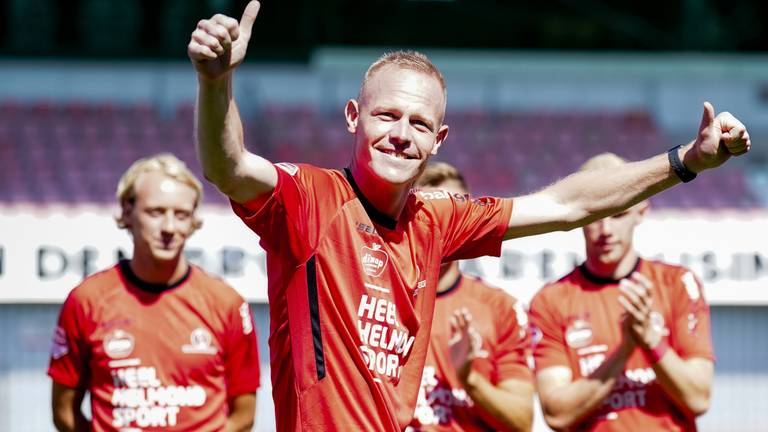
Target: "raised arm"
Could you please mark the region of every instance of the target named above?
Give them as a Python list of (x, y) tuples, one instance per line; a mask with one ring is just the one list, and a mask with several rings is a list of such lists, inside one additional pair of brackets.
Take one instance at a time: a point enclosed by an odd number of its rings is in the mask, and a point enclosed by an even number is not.
[(200, 21), (192, 34), (188, 49), (188, 54), (197, 71), (198, 91), (195, 117), (197, 149), (205, 177), (236, 202), (245, 203), (273, 190), (277, 182), (277, 174), (274, 167), (268, 160), (245, 150), (242, 124), (232, 91), (233, 70), (243, 61), (251, 35), (252, 27), (260, 7), (259, 1), (252, 1), (247, 5), (239, 23), (233, 18), (218, 14), (209, 19)]
[[(513, 238), (561, 230), (569, 230), (624, 210), (639, 202), (675, 185), (681, 181), (671, 167), (666, 153), (645, 160), (626, 164), (620, 169), (597, 169), (575, 173), (535, 193), (514, 199), (515, 205), (505, 238)], [(751, 143), (745, 126), (727, 111), (714, 116), (714, 107), (705, 101), (704, 110), (696, 139), (677, 150), (680, 159), (688, 170), (696, 173), (719, 166), (732, 156), (738, 156), (747, 152)]]

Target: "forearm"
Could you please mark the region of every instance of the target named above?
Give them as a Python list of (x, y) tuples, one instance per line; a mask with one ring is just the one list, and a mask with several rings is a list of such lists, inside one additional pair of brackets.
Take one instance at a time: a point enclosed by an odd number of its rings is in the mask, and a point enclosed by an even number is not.
[(228, 401), (229, 411), (230, 411), (225, 428), (225, 432), (246, 432), (251, 430), (254, 424), (255, 411), (256, 407), (256, 398), (255, 393), (248, 393), (234, 397)]
[(579, 379), (555, 388), (548, 389), (545, 393), (540, 390), (540, 397), (543, 403), (544, 415), (549, 425), (555, 429), (563, 429), (573, 426), (601, 407), (606, 397), (610, 394), (623, 370), (626, 362), (632, 352), (632, 348), (622, 346), (605, 360), (600, 367), (588, 377)]
[(198, 83), (198, 93), (195, 118), (196, 122), (196, 133), (198, 153), (201, 161), (205, 177), (216, 184), (225, 183), (228, 176), (235, 171), (238, 162), (242, 157), (244, 150), (242, 123), (234, 100), (232, 96), (232, 75), (228, 74), (216, 80), (210, 80), (199, 76)]
[(571, 213), (566, 220), (567, 229), (585, 225), (593, 221), (622, 211), (654, 195), (681, 182), (671, 169), (666, 153), (645, 160), (626, 164), (619, 169), (614, 168), (600, 169), (578, 172), (546, 188), (543, 192), (551, 196), (557, 202), (562, 203)]
[(250, 417), (250, 420), (245, 418), (242, 416), (233, 417), (235, 416), (230, 416), (227, 420), (225, 428), (225, 432), (248, 432), (252, 430), (254, 422), (253, 421), (253, 417)]
[(495, 386), (483, 376), (475, 371), (471, 371), (464, 384), (464, 388), (484, 418), (489, 417), (488, 421), (493, 425), (499, 423), (504, 426), (504, 430), (519, 431), (531, 431), (533, 412), (532, 402), (533, 385), (522, 386), (527, 383), (519, 382), (514, 391)]
[(653, 365), (657, 382), (678, 407), (695, 416), (702, 415), (708, 410), (711, 390), (711, 380), (712, 372), (711, 363), (706, 360), (698, 359), (699, 364), (691, 364), (691, 360), (687, 361), (680, 357), (670, 348), (664, 355), (661, 360)]

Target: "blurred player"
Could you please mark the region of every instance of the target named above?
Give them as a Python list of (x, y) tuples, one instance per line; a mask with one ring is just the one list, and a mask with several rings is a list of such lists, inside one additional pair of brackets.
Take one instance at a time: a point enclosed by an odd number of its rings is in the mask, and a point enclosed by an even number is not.
[[(681, 267), (640, 258), (633, 247), (633, 232), (647, 211), (648, 203), (644, 201), (621, 213), (592, 223), (583, 228), (586, 245), (587, 261), (560, 280), (544, 287), (533, 299), (530, 311), (531, 326), (536, 331), (534, 352), (539, 396), (546, 421), (556, 430), (637, 431), (696, 431), (695, 418), (708, 410), (713, 373), (713, 355), (711, 342), (709, 312), (699, 282), (689, 270)], [(621, 169), (626, 163), (613, 154), (606, 153), (592, 158), (583, 165), (582, 170), (608, 168)]]
[[(48, 373), (53, 379), (52, 402), (54, 423), (59, 431), (89, 430), (104, 431), (172, 430), (179, 431), (202, 430), (247, 431), (253, 426), (259, 371), (256, 335), (248, 304), (229, 286), (187, 262), (183, 253), (186, 240), (201, 224), (195, 213), (202, 196), (201, 184), (181, 161), (167, 153), (136, 161), (123, 175), (117, 187), (117, 196), (122, 211), (116, 222), (132, 234), (133, 257), (88, 278), (70, 292), (63, 306), (55, 333)], [(92, 421), (88, 422), (80, 409), (85, 391), (90, 392)]]
[[(532, 374), (527, 365), (527, 352), (529, 345), (526, 329), (527, 317), (523, 304), (500, 289), (487, 285), (480, 280), (462, 275), (457, 261), (441, 264), (430, 344), (412, 427), (416, 431), (482, 431), (493, 430), (526, 431), (531, 429), (533, 392)], [(468, 195), (468, 190), (462, 174), (450, 164), (437, 162), (429, 164), (415, 185), (421, 190), (437, 194), (449, 193), (459, 200)]]
[(750, 144), (744, 125), (726, 112), (715, 117), (712, 106), (707, 103), (696, 140), (671, 152), (615, 169), (575, 174), (534, 194), (514, 199), (514, 214), (511, 199), (487, 198), (465, 200), (411, 192), (411, 187), (448, 135), (448, 127), (443, 121), (447, 99), (442, 74), (425, 56), (414, 52), (394, 52), (373, 63), (364, 77), (358, 98), (349, 100), (345, 109), (347, 129), (353, 136), (353, 150), (349, 167), (341, 172), (307, 165), (275, 164), (245, 149), (242, 126), (232, 90), (233, 71), (243, 61), (260, 4), (254, 0), (248, 4), (240, 21), (219, 14), (198, 23), (187, 48), (199, 79), (196, 118), (198, 151), (206, 178), (231, 198), (234, 210), (258, 236), (267, 254), (271, 324), (270, 347), (277, 430), (403, 430), (413, 417), (428, 341), (441, 262), (499, 253), (502, 239), (571, 229), (622, 210), (705, 169), (718, 167), (732, 155), (746, 153)]

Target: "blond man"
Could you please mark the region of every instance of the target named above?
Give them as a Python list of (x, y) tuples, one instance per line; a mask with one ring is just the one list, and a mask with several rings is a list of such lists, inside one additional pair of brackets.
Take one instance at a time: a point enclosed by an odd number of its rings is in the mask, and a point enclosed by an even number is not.
[[(202, 198), (202, 185), (182, 162), (171, 154), (161, 154), (136, 161), (122, 176), (115, 193), (122, 209), (116, 223), (129, 232), (133, 241), (133, 257), (87, 278), (70, 292), (62, 308), (54, 337), (48, 373), (53, 380), (52, 395), (53, 421), (59, 431), (166, 430), (214, 430), (249, 431), (254, 421), (256, 395), (260, 376), (256, 335), (248, 304), (228, 285), (186, 261), (183, 253), (186, 240), (202, 224), (195, 213)], [(90, 393), (92, 419), (86, 419), (80, 407), (86, 392)]]

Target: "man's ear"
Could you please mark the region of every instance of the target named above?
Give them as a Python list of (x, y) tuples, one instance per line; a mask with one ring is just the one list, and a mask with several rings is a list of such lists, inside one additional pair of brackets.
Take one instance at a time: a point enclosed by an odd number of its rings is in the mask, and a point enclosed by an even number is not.
[(130, 228), (131, 225), (130, 220), (130, 215), (133, 209), (134, 204), (129, 201), (124, 201), (121, 205), (121, 212), (117, 220), (119, 228)]
[(439, 129), (436, 136), (436, 142), (432, 149), (431, 154), (436, 155), (443, 142), (446, 140), (449, 132), (449, 128), (447, 124), (442, 124)]
[(345, 107), (345, 114), (347, 126), (347, 130), (351, 133), (356, 133), (357, 126), (359, 118), (359, 102), (355, 99), (350, 99), (347, 103)]

